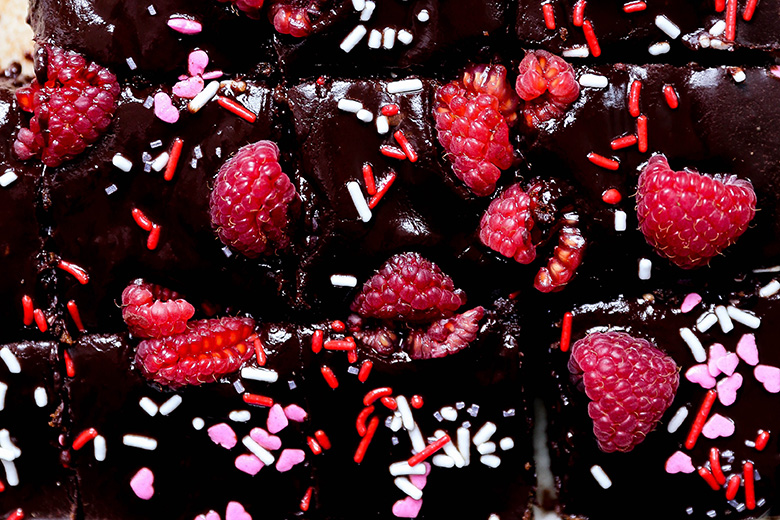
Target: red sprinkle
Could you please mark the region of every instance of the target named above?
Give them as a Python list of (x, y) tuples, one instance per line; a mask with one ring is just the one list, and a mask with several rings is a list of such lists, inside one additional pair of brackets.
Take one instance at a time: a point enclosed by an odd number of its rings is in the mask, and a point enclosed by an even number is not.
[(394, 170), (390, 170), (390, 174), (382, 187), (378, 191), (369, 201), (368, 205), (370, 209), (374, 209), (390, 188), (396, 179), (396, 174)]
[(556, 25), (553, 7), (551, 3), (544, 3), (542, 6), (545, 25), (549, 30), (556, 30)]
[(641, 113), (639, 103), (642, 84), (640, 80), (635, 80), (631, 83), (628, 100), (628, 105), (630, 114), (634, 117), (638, 117)]
[(726, 478), (722, 470), (720, 460), (720, 453), (717, 447), (713, 447), (710, 451), (709, 457), (710, 465), (713, 476), (719, 485), (722, 486), (726, 483)]
[(411, 162), (415, 162), (418, 160), (418, 156), (416, 152), (409, 142), (402, 130), (399, 130), (394, 133), (394, 137), (403, 151), (406, 156)]
[(153, 226), (153, 222), (138, 208), (133, 208), (131, 212), (133, 218), (139, 227), (146, 231), (151, 231)]
[(327, 350), (346, 351), (350, 350), (354, 350), (355, 344), (345, 339), (346, 340), (329, 340), (324, 343), (324, 348)]
[(743, 12), (743, 20), (747, 21), (751, 20), (754, 14), (758, 1), (759, 0), (748, 0), (746, 4), (745, 8)]
[(373, 362), (369, 360), (365, 360), (362, 364), (358, 374), (358, 378), (360, 382), (364, 383), (369, 376), (373, 366)]
[(318, 329), (314, 331), (312, 342), (312, 350), (315, 354), (320, 352), (322, 348), (323, 344), (323, 331)]
[(397, 404), (396, 400), (392, 397), (388, 397), (386, 396), (380, 398), (380, 401), (384, 406), (393, 411), (397, 409)]
[(3, 482), (1, 480), (0, 482), (0, 493), (5, 491), (5, 486)]
[(724, 11), (726, 4), (726, 0), (715, 0), (715, 8), (716, 12), (720, 12)]
[(727, 0), (726, 7), (726, 22), (725, 39), (728, 41), (734, 41), (736, 33), (736, 23), (738, 3), (737, 0)]
[(380, 387), (371, 390), (365, 395), (363, 399), (363, 404), (368, 407), (378, 399), (382, 397), (389, 396), (392, 394), (392, 388), (388, 387)]
[(355, 363), (357, 362), (358, 358), (357, 354), (356, 347), (351, 350), (347, 351), (347, 359), (350, 364)]
[(573, 16), (573, 25), (580, 28), (583, 24), (584, 18), (584, 12), (586, 5), (586, 0), (580, 0), (574, 5)]
[(267, 356), (265, 352), (263, 347), (262, 342), (258, 337), (254, 341), (254, 346), (257, 362), (259, 366), (264, 366), (267, 360)]
[(151, 230), (147, 239), (147, 247), (150, 251), (156, 249), (159, 243), (161, 228), (161, 226), (154, 224)]
[(72, 445), (73, 449), (77, 451), (81, 449), (86, 443), (94, 439), (98, 434), (97, 430), (93, 428), (88, 428), (80, 433), (74, 440)]
[(720, 489), (720, 487), (714, 476), (712, 474), (706, 467), (699, 467), (698, 470), (699, 475), (703, 478), (712, 489), (716, 491)]
[(402, 149), (389, 145), (381, 145), (379, 148), (380, 153), (388, 157), (403, 160), (407, 158), (407, 156)]
[(218, 96), (217, 101), (219, 105), (250, 123), (254, 123), (256, 120), (256, 114), (255, 114), (244, 106), (232, 99), (222, 96)]
[(636, 135), (631, 134), (617, 138), (611, 141), (610, 145), (613, 150), (616, 150), (626, 148), (632, 146), (637, 143), (637, 139)]
[(269, 397), (256, 394), (244, 393), (242, 396), (243, 400), (248, 404), (267, 407), (273, 407), (274, 403), (273, 399)]
[(592, 163), (603, 168), (614, 171), (618, 169), (620, 165), (619, 161), (605, 157), (601, 155), (591, 152), (587, 157)]
[(325, 84), (326, 80), (324, 76), (321, 76), (317, 78), (316, 83), (321, 86)]
[(34, 318), (33, 311), (34, 308), (32, 298), (28, 295), (23, 295), (22, 299), (23, 313), (23, 322), (26, 327), (32, 324)]
[(685, 447), (689, 450), (693, 449), (707, 419), (713, 405), (717, 397), (717, 393), (715, 389), (710, 389), (707, 393), (697, 414), (685, 442)]
[(570, 348), (572, 324), (573, 316), (571, 312), (566, 312), (563, 317), (562, 325), (561, 338), (560, 350), (563, 352), (567, 352)]
[(361, 463), (364, 457), (368, 447), (378, 427), (379, 423), (379, 417), (373, 417), (367, 428), (366, 434), (362, 438), (355, 453), (354, 457), (354, 461), (359, 464)]
[(314, 455), (319, 455), (322, 453), (322, 449), (318, 442), (312, 437), (308, 435), (307, 439), (307, 443), (310, 449)]
[(679, 102), (677, 94), (673, 86), (667, 84), (663, 87), (663, 91), (667, 104), (671, 109), (675, 109), (679, 106)]
[(18, 508), (7, 517), (7, 520), (22, 520), (25, 516), (24, 511), (20, 508)]
[(169, 154), (169, 159), (164, 174), (164, 179), (167, 181), (172, 181), (181, 153), (183, 146), (183, 140), (177, 137), (173, 142)]
[(321, 372), (324, 378), (327, 383), (332, 389), (336, 389), (339, 384), (336, 376), (332, 369), (324, 365), (321, 368)]
[(343, 321), (338, 320), (334, 320), (331, 324), (331, 329), (336, 332), (343, 332), (346, 328), (346, 326)]
[[(310, 486), (305, 493), (300, 503), (300, 510), (305, 512), (309, 509), (313, 492), (313, 487)], [(319, 82), (319, 78), (317, 81)]]
[(443, 448), (443, 446), (450, 442), (450, 437), (446, 434), (427, 446), (422, 450), (408, 459), (409, 466), (415, 466), (429, 457), (434, 453)]
[(602, 195), (602, 200), (606, 203), (611, 204), (615, 204), (619, 203), (622, 199), (622, 195), (620, 193), (617, 189), (612, 188), (605, 191)]
[(756, 450), (760, 451), (764, 450), (768, 443), (770, 436), (770, 431), (760, 430), (755, 442), (755, 446)]
[(637, 125), (638, 147), (639, 152), (643, 153), (647, 152), (648, 148), (648, 127), (647, 123), (648, 119), (646, 115), (640, 115), (637, 119)]
[(420, 409), (423, 406), (424, 402), (422, 396), (418, 395), (413, 395), (410, 401), (411, 406), (416, 409)]
[(745, 503), (748, 510), (752, 510), (756, 508), (756, 503), (754, 485), (754, 471), (753, 462), (748, 461), (743, 464), (743, 474), (745, 493)]
[(637, 12), (645, 10), (647, 6), (644, 1), (635, 1), (624, 4), (623, 8), (624, 12), (629, 13)]
[(593, 57), (600, 57), (601, 51), (594, 29), (590, 20), (584, 20), (582, 26), (586, 41)]
[(728, 485), (726, 491), (726, 500), (732, 500), (735, 498), (741, 484), (741, 480), (740, 476), (735, 474), (736, 475), (732, 475), (728, 482)]
[(48, 328), (48, 324), (45, 315), (41, 309), (34, 309), (33, 313), (36, 324), (41, 332), (45, 332)]
[(67, 349), (63, 349), (63, 354), (66, 370), (66, 375), (71, 378), (75, 377), (76, 373), (75, 370), (75, 366), (69, 353)]
[(362, 172), (363, 176), (366, 187), (366, 190), (369, 195), (376, 195), (376, 186), (373, 171), (372, 165), (370, 163), (366, 163), (363, 165)]
[(374, 412), (375, 408), (374, 406), (368, 406), (363, 409), (358, 415), (356, 422), (356, 428), (358, 433), (361, 437), (365, 435), (367, 431), (366, 421), (370, 415)]
[(325, 450), (329, 450), (332, 446), (330, 441), (328, 437), (323, 430), (317, 430), (314, 435), (317, 440), (321, 446)]
[(381, 111), (382, 115), (388, 116), (393, 116), (398, 114), (400, 110), (399, 106), (396, 104), (389, 104), (382, 106)]
[(67, 272), (76, 278), (79, 283), (83, 285), (89, 283), (89, 275), (85, 269), (75, 264), (62, 260), (61, 260), (58, 265), (59, 268)]

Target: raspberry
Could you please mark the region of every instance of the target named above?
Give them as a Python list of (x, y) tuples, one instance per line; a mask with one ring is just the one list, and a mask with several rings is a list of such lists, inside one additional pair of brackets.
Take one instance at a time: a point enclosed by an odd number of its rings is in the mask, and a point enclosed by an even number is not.
[(559, 241), (553, 252), (552, 256), (545, 267), (540, 268), (536, 276), (534, 283), (535, 288), (544, 293), (561, 291), (574, 276), (584, 256), (586, 242), (579, 228), (578, 219), (573, 215), (564, 220), (564, 224), (559, 233)]
[(141, 342), (136, 352), (135, 361), (145, 377), (162, 384), (177, 387), (185, 385), (197, 385), (218, 380), (220, 376), (237, 371), (245, 361), (255, 352), (247, 342), (254, 331), (254, 320), (247, 318), (222, 318), (201, 320), (190, 322), (186, 332), (160, 339), (148, 339)]
[(352, 311), (364, 317), (383, 319), (422, 322), (435, 320), (452, 316), (467, 300), (462, 290), (454, 288), (453, 281), (434, 264), (415, 253), (403, 253), (391, 257), (372, 278), (367, 281), (351, 306)]
[(531, 198), (524, 192), (519, 184), (514, 184), (504, 191), (500, 196), (493, 200), (481, 219), (479, 236), (482, 243), (493, 250), (522, 264), (532, 263), (536, 256), (535, 246), (532, 242), (531, 231), (535, 227), (531, 209)]
[(223, 3), (229, 2), (235, 5), (235, 6), (249, 17), (253, 19), (260, 19), (260, 11), (264, 3), (264, 0), (217, 0)]
[(502, 170), (508, 169), (515, 160), (514, 149), (509, 142), (509, 124), (514, 123), (517, 98), (506, 82), (506, 69), (499, 65), (481, 65), (471, 67), (465, 72), (461, 81), (454, 81), (437, 89), (434, 112), (439, 141), (451, 159), (454, 172), (476, 196), (487, 196), (493, 192)]
[(122, 316), (132, 335), (143, 338), (160, 338), (184, 332), (188, 321), (194, 314), (194, 307), (176, 293), (160, 286), (147, 283), (139, 279), (127, 286), (124, 290), (122, 296)]
[(18, 89), (16, 93), (17, 101), (22, 109), (33, 114), (28, 128), (21, 128), (14, 144), (14, 150), (21, 160), (39, 157), (45, 165), (55, 167), (75, 157), (84, 151), (88, 145), (94, 144), (107, 129), (115, 112), (117, 99), (120, 89), (116, 78), (109, 70), (94, 63), (87, 63), (84, 57), (74, 52), (47, 45), (43, 50), (47, 57), (46, 81), (43, 85), (35, 78), (29, 86)]
[(688, 269), (704, 265), (713, 257), (735, 242), (745, 231), (755, 214), (756, 196), (750, 181), (724, 175), (707, 176), (691, 170), (672, 172), (664, 155), (654, 155), (639, 176), (637, 198), (637, 210), (640, 228), (649, 244), (653, 246), (660, 255), (664, 256), (681, 268)]
[(282, 34), (288, 34), (294, 37), (300, 38), (305, 37), (311, 34), (312, 28), (311, 22), (307, 13), (306, 9), (282, 4), (276, 4), (270, 11), (270, 13), (275, 30)]
[(440, 320), (434, 323), (425, 331), (413, 331), (406, 341), (407, 350), (412, 359), (427, 359), (444, 357), (457, 352), (467, 347), (476, 337), (480, 320), (484, 317), (484, 310), (481, 306), (454, 317)]
[(515, 86), (516, 91), (520, 98), (526, 102), (523, 110), (525, 119), (529, 126), (535, 127), (548, 120), (560, 117), (565, 113), (566, 107), (578, 98), (580, 89), (574, 73), (573, 67), (562, 58), (542, 50), (527, 52), (519, 66), (519, 73)]
[(362, 330), (354, 332), (353, 337), (364, 346), (371, 349), (376, 353), (382, 356), (388, 356), (394, 353), (399, 346), (398, 335), (393, 331), (386, 327), (379, 327), (381, 328), (362, 331)]
[(592, 400), (588, 405), (588, 414), (593, 420), (593, 431), (601, 450), (605, 452), (627, 452), (643, 441), (672, 403), (678, 387), (679, 379), (678, 368), (673, 359), (662, 352), (647, 340), (636, 338), (624, 332), (597, 332), (588, 335), (573, 345), (568, 365), (574, 382)]
[(276, 144), (270, 141), (260, 141), (243, 147), (220, 168), (210, 200), (210, 211), (212, 223), (222, 243), (238, 250), (250, 259), (285, 248), (290, 243), (286, 231), (288, 224), (288, 206), (297, 195), (294, 187), (287, 175), (283, 173), (278, 161), (279, 150)]

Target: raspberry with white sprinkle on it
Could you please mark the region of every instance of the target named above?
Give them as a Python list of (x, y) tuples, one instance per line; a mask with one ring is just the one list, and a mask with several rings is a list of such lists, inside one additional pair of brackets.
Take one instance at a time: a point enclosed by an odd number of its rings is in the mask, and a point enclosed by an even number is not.
[(559, 117), (565, 112), (566, 107), (578, 98), (580, 90), (580, 86), (575, 76), (573, 67), (562, 58), (542, 50), (527, 52), (519, 66), (519, 72), (515, 87), (516, 91), (520, 98), (526, 102), (524, 108), (524, 116), (529, 126), (534, 127), (545, 121)]
[(157, 285), (147, 283), (139, 279), (127, 286), (122, 293), (122, 316), (132, 335), (143, 338), (160, 338), (184, 332), (187, 327), (187, 322), (194, 314), (194, 307), (175, 292)]
[(453, 317), (440, 320), (434, 323), (424, 331), (413, 331), (406, 340), (406, 347), (412, 359), (423, 359), (438, 358), (453, 354), (467, 347), (476, 337), (479, 326), (479, 322), (484, 316), (484, 307), (478, 307)]

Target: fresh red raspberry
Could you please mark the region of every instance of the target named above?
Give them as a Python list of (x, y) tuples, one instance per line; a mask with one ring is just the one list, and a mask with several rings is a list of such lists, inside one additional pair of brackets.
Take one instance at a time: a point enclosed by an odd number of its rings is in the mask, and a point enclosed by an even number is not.
[(522, 264), (532, 263), (536, 256), (536, 249), (532, 241), (531, 232), (534, 226), (534, 221), (531, 209), (531, 197), (526, 194), (519, 183), (511, 186), (495, 199), (491, 203), (481, 219), (479, 236), (482, 243), (493, 250)]
[(44, 50), (47, 57), (46, 81), (43, 85), (35, 78), (29, 86), (18, 89), (16, 93), (17, 101), (22, 109), (33, 114), (28, 128), (21, 128), (14, 144), (14, 149), (19, 158), (24, 160), (39, 156), (45, 165), (55, 167), (81, 154), (87, 146), (96, 142), (107, 129), (114, 114), (120, 88), (116, 78), (109, 70), (94, 63), (88, 63), (82, 55), (53, 46), (46, 46)]
[(452, 316), (467, 300), (463, 291), (455, 288), (451, 278), (443, 273), (437, 265), (412, 252), (395, 255), (387, 261), (373, 277), (367, 281), (351, 306), (352, 311), (364, 317), (419, 322), (431, 321)]
[(514, 161), (515, 155), (509, 140), (509, 125), (515, 121), (517, 98), (506, 82), (506, 69), (499, 65), (478, 65), (467, 69), (460, 81), (454, 81), (437, 89), (434, 113), (439, 140), (451, 160), (454, 173), (478, 196), (487, 196), (493, 192), (502, 170), (508, 169)]
[(225, 3), (229, 2), (235, 5), (240, 10), (245, 13), (249, 17), (255, 19), (260, 19), (260, 11), (264, 4), (264, 0), (217, 0), (220, 2)]
[(190, 322), (186, 332), (158, 339), (148, 339), (141, 342), (136, 352), (135, 362), (145, 377), (156, 382), (174, 387), (199, 384), (216, 381), (222, 376), (236, 371), (253, 355), (254, 351), (249, 341), (254, 332), (254, 320), (247, 318), (223, 318), (201, 320)]
[(574, 276), (583, 258), (586, 246), (586, 242), (580, 230), (578, 219), (573, 215), (568, 218), (564, 218), (564, 222), (559, 232), (559, 239), (558, 244), (554, 249), (553, 254), (545, 267), (540, 268), (535, 278), (534, 285), (536, 289), (544, 293), (557, 292), (563, 289)]
[(389, 356), (396, 352), (400, 346), (400, 342), (396, 332), (387, 327), (378, 327), (380, 328), (365, 330), (358, 330), (353, 333), (354, 338), (363, 346), (369, 348), (381, 356)]
[(194, 314), (195, 308), (176, 293), (157, 285), (147, 283), (139, 279), (127, 286), (122, 293), (122, 316), (132, 335), (143, 338), (159, 338), (181, 333), (186, 330), (187, 322)]
[(210, 211), (212, 224), (222, 242), (251, 258), (283, 249), (290, 243), (286, 232), (288, 224), (288, 206), (296, 197), (296, 191), (288, 176), (284, 174), (278, 161), (279, 149), (274, 142), (263, 140), (243, 147), (220, 168), (210, 200)]
[(653, 246), (660, 255), (664, 256), (681, 268), (688, 269), (704, 265), (711, 259), (733, 243), (744, 233), (754, 216), (757, 198), (750, 181), (726, 175), (704, 175), (692, 170), (672, 171), (664, 155), (654, 155), (638, 177), (637, 210), (640, 228), (649, 244)]
[(600, 449), (605, 452), (627, 452), (643, 441), (648, 433), (652, 431), (674, 399), (679, 383), (679, 372), (674, 360), (646, 340), (634, 337), (624, 332), (597, 332), (588, 335), (573, 345), (568, 365), (573, 381), (592, 400), (588, 405), (588, 414), (593, 420), (593, 430)]
[(440, 358), (456, 353), (465, 348), (476, 338), (479, 327), (479, 322), (484, 316), (484, 307), (477, 307), (454, 317), (440, 320), (434, 323), (426, 331), (413, 331), (406, 341), (407, 350), (412, 359), (423, 359)]
[(288, 34), (294, 37), (301, 38), (311, 35), (312, 26), (306, 9), (285, 4), (279, 3), (273, 6), (269, 11), (275, 30), (281, 34)]
[(520, 98), (526, 102), (523, 109), (524, 116), (529, 126), (534, 127), (548, 120), (560, 117), (564, 114), (567, 106), (575, 101), (579, 97), (580, 87), (575, 76), (573, 67), (562, 58), (542, 50), (527, 52), (519, 66), (519, 73), (515, 86), (516, 91)]

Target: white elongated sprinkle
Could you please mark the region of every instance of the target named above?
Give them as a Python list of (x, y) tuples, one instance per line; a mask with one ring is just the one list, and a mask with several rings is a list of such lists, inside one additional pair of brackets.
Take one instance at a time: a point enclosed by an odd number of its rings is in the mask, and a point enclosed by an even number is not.
[(740, 67), (732, 72), (732, 78), (733, 78), (735, 82), (740, 83), (745, 81), (746, 79), (746, 75), (744, 71)]
[(6, 365), (10, 373), (16, 374), (21, 372), (21, 367), (17, 358), (11, 351), (8, 347), (3, 347), (0, 351), (0, 357)]
[(457, 442), (458, 448), (464, 460), (465, 465), (468, 466), (470, 462), (470, 431), (464, 427), (460, 427), (457, 431)]
[(727, 310), (724, 305), (720, 305), (715, 308), (715, 313), (723, 333), (728, 333), (734, 329), (734, 326)]
[(343, 98), (338, 101), (337, 107), (340, 110), (351, 113), (356, 113), (362, 109), (363, 109), (362, 103), (358, 101), (345, 98)]
[(229, 413), (228, 417), (231, 421), (243, 423), (243, 422), (247, 422), (251, 419), (251, 415), (250, 411), (246, 410), (234, 410)]
[(159, 409), (156, 403), (147, 397), (142, 397), (139, 401), (139, 406), (150, 416), (154, 416), (158, 413)]
[(427, 9), (422, 9), (417, 15), (417, 19), (421, 22), (426, 22), (430, 19), (430, 15)]
[(761, 323), (761, 319), (753, 314), (729, 305), (726, 309), (729, 317), (741, 324), (753, 329), (757, 329)]
[(174, 395), (161, 405), (159, 409), (161, 415), (167, 416), (179, 406), (182, 402), (182, 397), (179, 395)]
[(709, 48), (711, 43), (711, 41), (709, 37), (705, 34), (701, 34), (699, 37), (699, 45), (703, 48)]
[(586, 46), (577, 46), (572, 48), (563, 50), (562, 53), (563, 57), (574, 58), (587, 58), (590, 54), (589, 48)]
[(16, 458), (14, 452), (5, 448), (0, 448), (0, 460), (12, 461)]
[(362, 121), (362, 122), (369, 123), (373, 121), (373, 114), (369, 111), (365, 109), (362, 109), (358, 111), (356, 115), (358, 119)]
[(639, 262), (638, 272), (638, 276), (640, 280), (648, 280), (651, 278), (652, 264), (651, 260), (646, 258), (642, 258)]
[(105, 191), (107, 195), (111, 195), (117, 191), (118, 189), (116, 185), (115, 184), (111, 184), (105, 188)]
[(602, 488), (607, 489), (611, 488), (612, 482), (608, 476), (599, 465), (592, 466), (590, 471), (597, 482)]
[(514, 440), (510, 437), (504, 437), (506, 438), (502, 438), (499, 442), (499, 446), (503, 451), (507, 451), (513, 448), (515, 444), (514, 445)]
[(501, 464), (501, 460), (498, 456), (491, 454), (486, 455), (482, 455), (480, 458), (480, 462), (485, 465), (492, 468), (496, 468)]
[(365, 9), (366, 4), (365, 0), (352, 0), (352, 3), (355, 10), (361, 12)]
[(273, 455), (267, 450), (261, 446), (248, 435), (242, 438), (242, 442), (247, 449), (253, 454), (259, 458), (266, 466), (270, 466), (275, 460)]
[(687, 407), (681, 406), (669, 422), (667, 426), (667, 431), (670, 433), (675, 433), (683, 423), (687, 417), (689, 412)]
[(497, 429), (496, 425), (493, 422), (487, 421), (477, 432), (473, 437), (472, 441), (474, 445), (478, 446), (490, 440), (490, 439)]
[(751, 440), (745, 440), (744, 442), (745, 446), (749, 447), (750, 448), (755, 448), (755, 442)]
[(398, 432), (401, 429), (402, 425), (402, 420), (400, 414), (394, 414), (390, 422), (389, 428), (394, 432)]
[(244, 367), (241, 371), (241, 377), (247, 379), (264, 382), (273, 383), (278, 380), (278, 373), (274, 370), (258, 367)]
[(711, 48), (718, 50), (727, 50), (731, 48), (731, 45), (722, 41), (718, 39), (713, 39), (710, 44)]
[(365, 3), (365, 6), (361, 13), (360, 21), (368, 21), (371, 17), (374, 11), (376, 6), (375, 2), (371, 0), (367, 0)]
[(9, 169), (0, 177), (0, 186), (5, 187), (9, 186), (12, 183), (18, 179), (18, 177), (13, 170)]
[(496, 444), (493, 442), (486, 442), (477, 446), (477, 451), (482, 455), (486, 455), (490, 454), (495, 453), (496, 449)]
[(105, 461), (107, 453), (107, 448), (105, 436), (97, 435), (93, 441), (94, 454), (96, 461)]
[(607, 77), (599, 75), (591, 74), (584, 74), (580, 76), (579, 81), (580, 85), (584, 87), (599, 88), (606, 88), (609, 84)]
[(405, 396), (399, 394), (396, 398), (397, 409), (400, 414), (403, 423), (403, 427), (408, 431), (416, 427), (411, 409), (409, 405), (408, 401)]
[(780, 292), (780, 282), (777, 280), (772, 280), (771, 282), (764, 286), (759, 289), (759, 296), (763, 298), (767, 298), (772, 296)]
[(34, 391), (34, 398), (36, 405), (40, 408), (45, 407), (48, 403), (48, 398), (46, 390), (44, 387), (37, 387)]
[(127, 434), (123, 436), (123, 442), (126, 446), (138, 448), (151, 451), (157, 449), (157, 440), (153, 438), (145, 436), (132, 434)]
[[(453, 459), (457, 467), (461, 468), (465, 466), (465, 461), (459, 451), (453, 443), (451, 439), (450, 442), (446, 443), (443, 447), (445, 454)], [(434, 434), (437, 440), (442, 437), (446, 434), (443, 430), (437, 430)]]
[(405, 29), (401, 29), (403, 30), (398, 31), (397, 36), (398, 41), (399, 41), (405, 45), (409, 45), (413, 40), (413, 34)]
[(444, 420), (451, 421), (456, 421), (458, 416), (457, 410), (453, 407), (449, 406), (444, 406), (446, 407), (441, 408), (440, 413)]
[(709, 34), (714, 37), (718, 37), (724, 33), (726, 28), (726, 24), (725, 20), (719, 20), (708, 30)]
[(8, 385), (2, 382), (0, 382), (0, 411), (4, 410), (5, 402), (6, 395), (7, 393)]
[(128, 57), (127, 59), (126, 57), (126, 62), (130, 70), (135, 70), (137, 69), (137, 65), (133, 58), (132, 57)]
[(408, 431), (414, 454), (422, 451), (426, 447), (426, 443), (419, 428), (415, 423), (414, 428)]
[(422, 499), (422, 490), (413, 485), (411, 481), (407, 477), (400, 476), (394, 479), (394, 483), (398, 488), (409, 496), (416, 500)]
[(219, 81), (214, 80), (208, 83), (200, 93), (188, 103), (188, 110), (192, 113), (196, 113), (215, 97), (219, 89), (220, 85)]
[(12, 460), (21, 456), (21, 450), (11, 441), (10, 432), (6, 429), (2, 429), (0, 432), (0, 448), (10, 451), (13, 455), (12, 454), (11, 460)]
[(627, 213), (621, 210), (616, 210), (614, 214), (614, 225), (615, 231), (620, 232), (626, 231), (627, 227)]
[(682, 338), (688, 346), (695, 360), (700, 363), (704, 363), (707, 358), (706, 351), (697, 337), (690, 328), (684, 327), (679, 331)]
[(651, 45), (648, 49), (649, 54), (655, 56), (667, 53), (670, 51), (671, 47), (668, 42), (661, 42)]
[(500, 520), (500, 517), (496, 514), (491, 514), (488, 518), (488, 520)]
[(455, 467), (455, 462), (452, 458), (447, 455), (443, 454), (436, 454), (432, 459), (432, 463), (434, 466), (446, 468), (451, 468)]
[(357, 283), (357, 278), (352, 275), (335, 274), (330, 276), (330, 280), (332, 285), (338, 287), (356, 287)]
[(388, 116), (380, 115), (376, 119), (376, 124), (377, 132), (381, 135), (387, 134), (389, 130), (389, 121), (387, 117)]
[(369, 35), (367, 46), (371, 49), (380, 49), (382, 42), (382, 33), (376, 29), (372, 29)]
[(395, 43), (396, 33), (395, 29), (390, 28), (386, 27), (383, 32), (383, 47), (388, 50), (393, 48)]
[(19, 479), (15, 464), (11, 461), (0, 459), (5, 471), (7, 484), (10, 486), (17, 486), (19, 483)]
[(701, 332), (705, 332), (711, 328), (714, 324), (718, 322), (718, 317), (713, 313), (708, 311), (701, 315), (697, 321), (696, 328)]
[(780, 265), (776, 265), (771, 267), (754, 269), (751, 271), (754, 273), (776, 273), (780, 272)]
[(151, 16), (155, 16), (157, 13), (155, 8), (153, 5), (149, 5), (148, 7), (147, 5), (147, 10)]
[(202, 430), (205, 425), (205, 421), (202, 418), (198, 417), (194, 417), (192, 421), (193, 428), (196, 430)]
[(163, 152), (155, 158), (152, 163), (151, 166), (153, 170), (159, 172), (163, 170), (167, 166), (169, 159), (169, 152)]
[(366, 26), (362, 25), (357, 25), (344, 39), (341, 43), (340, 47), (344, 52), (349, 53), (360, 41), (364, 37), (367, 32)]
[(416, 475), (424, 475), (426, 471), (426, 467), (422, 464), (418, 464), (414, 466), (410, 466), (407, 461), (400, 461), (402, 462), (397, 462), (390, 465), (389, 469), (391, 476)]
[(390, 94), (407, 93), (422, 90), (423, 84), (421, 80), (416, 78), (408, 79), (387, 83), (386, 87), (386, 91)]
[(364, 222), (370, 222), (372, 215), (371, 209), (368, 206), (363, 195), (359, 184), (354, 181), (349, 181), (347, 184), (347, 188), (360, 218)]
[(670, 38), (675, 39), (679, 36), (681, 32), (680, 28), (667, 17), (664, 15), (658, 15), (655, 19), (655, 25), (670, 37)]

